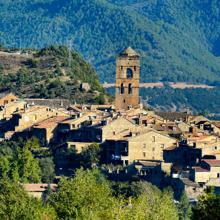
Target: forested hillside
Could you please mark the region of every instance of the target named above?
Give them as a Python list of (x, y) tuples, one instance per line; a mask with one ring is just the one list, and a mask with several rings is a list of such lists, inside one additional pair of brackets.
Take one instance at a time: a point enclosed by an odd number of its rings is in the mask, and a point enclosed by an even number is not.
[(131, 46), (139, 52), (142, 56), (142, 81), (182, 81), (220, 84), (220, 27), (219, 23), (220, 19), (220, 2), (217, 0), (156, 0), (152, 1), (140, 0), (47, 0), (0, 0), (0, 42), (7, 47), (42, 47), (46, 45), (59, 44), (72, 45), (74, 49), (82, 54), (86, 60), (90, 62), (96, 69), (102, 81), (113, 81), (114, 77), (114, 64), (115, 56), (123, 47)]
[[(51, 47), (35, 50), (31, 49), (20, 52), (6, 49), (0, 49), (0, 93), (8, 89), (20, 97), (49, 98), (62, 98), (71, 100), (73, 102), (103, 103), (105, 101), (105, 97), (103, 89), (99, 83), (96, 73), (92, 67), (87, 63), (74, 51), (70, 51), (65, 47), (51, 46)], [(88, 83), (89, 88), (85, 89), (81, 88), (81, 83)]]
[[(196, 114), (203, 114), (212, 119), (220, 120), (220, 86), (213, 89), (204, 89), (200, 88), (194, 89), (195, 88), (179, 89), (174, 89), (169, 86), (165, 86), (164, 88), (140, 88), (140, 94), (142, 98), (142, 102), (147, 106), (156, 110), (161, 111), (179, 111), (183, 112), (184, 111), (189, 110)], [(106, 92), (113, 94), (115, 92), (113, 88), (108, 88)]]

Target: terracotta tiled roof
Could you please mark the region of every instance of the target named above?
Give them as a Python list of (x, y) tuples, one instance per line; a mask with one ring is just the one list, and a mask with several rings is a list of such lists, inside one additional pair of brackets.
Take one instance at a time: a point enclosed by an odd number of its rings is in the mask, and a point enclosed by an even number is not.
[(208, 170), (203, 168), (199, 166), (196, 166), (192, 168), (197, 172), (210, 172)]
[(212, 124), (219, 128), (220, 128), (220, 121), (212, 121)]
[(174, 150), (178, 147), (176, 145), (172, 145), (172, 146), (166, 148), (165, 150), (170, 151)]
[(47, 128), (55, 126), (60, 122), (61, 122), (68, 118), (69, 117), (63, 116), (55, 116), (57, 117), (53, 117), (45, 120), (35, 125), (34, 128)]
[(220, 160), (211, 159), (202, 160), (204, 161), (204, 162), (208, 164), (212, 167), (220, 167)]

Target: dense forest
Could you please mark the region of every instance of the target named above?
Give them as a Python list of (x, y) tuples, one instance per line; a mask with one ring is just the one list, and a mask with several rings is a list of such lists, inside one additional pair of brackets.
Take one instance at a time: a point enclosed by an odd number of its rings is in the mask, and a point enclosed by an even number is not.
[[(81, 58), (79, 54), (63, 46), (52, 46), (38, 50), (28, 49), (21, 52), (11, 49), (0, 49), (0, 93), (9, 90), (22, 98), (28, 97), (41, 98), (61, 98), (68, 99), (73, 102), (84, 103), (105, 103), (105, 95), (103, 89), (100, 84), (95, 70)], [(80, 85), (83, 83), (88, 83), (89, 87), (85, 90)]]
[(96, 68), (101, 81), (113, 81), (114, 77), (114, 63), (115, 57), (123, 47), (131, 46), (139, 52), (142, 56), (142, 81), (182, 81), (208, 83), (216, 84), (220, 82), (220, 61), (219, 57), (220, 53), (220, 28), (219, 24), (220, 14), (220, 2), (217, 0), (200, 0), (196, 1), (186, 0), (157, 0), (153, 1), (135, 0), (51, 0), (47, 1), (41, 0), (0, 0), (0, 42), (7, 47), (20, 47), (24, 48), (31, 47), (42, 47), (55, 44), (72, 46), (77, 51), (89, 62)]

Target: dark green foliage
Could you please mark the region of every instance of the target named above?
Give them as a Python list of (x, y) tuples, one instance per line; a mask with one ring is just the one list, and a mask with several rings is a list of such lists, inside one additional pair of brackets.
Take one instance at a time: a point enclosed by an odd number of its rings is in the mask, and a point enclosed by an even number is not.
[(31, 182), (35, 183), (40, 182), (41, 178), (41, 174), (39, 165), (38, 161), (34, 157), (30, 149), (28, 141), (27, 143), (23, 143), (20, 141), (19, 143), (13, 142), (6, 142), (1, 145), (0, 154), (0, 177), (4, 178), (8, 178), (16, 182), (21, 182), (26, 183)]
[(52, 183), (54, 179), (55, 175), (55, 170), (54, 163), (52, 158), (46, 157), (48, 158), (43, 158), (39, 159), (39, 163), (41, 170), (41, 174), (42, 178), (41, 178), (43, 183)]
[(41, 201), (29, 196), (28, 195), (20, 184), (14, 183), (4, 179), (0, 179), (0, 219), (5, 220), (18, 220), (16, 219), (23, 220), (31, 220), (35, 219), (37, 220), (46, 219), (50, 220), (55, 219), (56, 215), (53, 209), (47, 205), (44, 208), (40, 202)]
[(186, 110), (186, 108), (188, 108), (196, 113), (206, 112), (209, 113), (220, 113), (219, 109), (220, 105), (220, 99), (216, 97), (220, 97), (220, 90), (218, 86), (214, 89), (173, 89), (169, 87), (166, 88), (162, 89), (157, 88), (149, 89), (141, 89), (141, 94), (143, 98), (149, 100), (148, 104), (152, 107), (160, 106), (164, 111), (168, 111), (172, 108), (176, 108), (177, 111)]
[(139, 181), (137, 182), (113, 182), (112, 185), (113, 193), (118, 197), (123, 196), (124, 198), (135, 197), (137, 197), (136, 198), (142, 194), (146, 194), (150, 195), (152, 191), (157, 192), (159, 192), (159, 190), (155, 185), (154, 187), (151, 183)]
[[(49, 152), (47, 152), (40, 147), (38, 139), (32, 138), (26, 141), (22, 140), (14, 141), (2, 142), (0, 150), (0, 178), (6, 178), (10, 179), (15, 182), (30, 183), (35, 183), (44, 182), (48, 183), (53, 181), (55, 175), (54, 168), (54, 164)], [(40, 159), (37, 158), (40, 157)]]
[[(27, 0), (22, 1), (0, 0), (0, 41), (5, 45), (9, 47), (42, 47), (53, 44), (66, 45), (72, 44), (74, 48), (82, 54), (90, 62), (95, 66), (102, 81), (109, 81), (114, 79), (114, 62), (116, 54), (124, 47), (131, 46), (138, 50), (142, 56), (142, 81), (168, 81), (213, 82), (219, 83), (220, 79), (219, 71), (220, 67), (219, 59), (220, 51), (219, 45), (220, 33), (219, 21), (220, 17), (220, 5), (218, 0), (211, 0), (207, 1), (201, 0), (196, 1), (184, 0), (168, 0), (164, 1), (158, 0), (153, 1), (137, 0), (81, 0), (69, 1), (65, 0), (61, 1), (53, 0), (47, 1), (37, 0), (33, 1)], [(66, 52), (61, 51), (63, 55), (67, 56)], [(43, 51), (44, 54), (48, 55), (48, 51)]]
[(213, 189), (209, 189), (209, 187), (206, 192), (200, 197), (197, 205), (193, 210), (193, 220), (219, 220), (220, 218), (220, 196), (214, 193)]
[(95, 143), (90, 145), (89, 144), (88, 148), (84, 149), (81, 153), (81, 162), (83, 166), (88, 168), (94, 166), (98, 164), (100, 159), (100, 152), (101, 150), (99, 144)]

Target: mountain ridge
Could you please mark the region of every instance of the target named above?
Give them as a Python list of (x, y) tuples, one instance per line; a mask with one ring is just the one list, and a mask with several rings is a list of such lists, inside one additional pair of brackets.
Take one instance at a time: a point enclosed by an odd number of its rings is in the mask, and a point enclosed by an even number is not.
[[(216, 0), (195, 1), (183, 0), (152, 1), (132, 0), (92, 0), (88, 1), (76, 0), (75, 1), (69, 0), (62, 1), (52, 0), (45, 2), (44, 0), (6, 1), (0, 0), (0, 42), (9, 47), (35, 47), (40, 48), (46, 45), (61, 44), (68, 45), (72, 45), (75, 50), (82, 54), (85, 59), (94, 66), (97, 71), (101, 81), (114, 82), (115, 57), (123, 48), (130, 46), (137, 50), (142, 56), (142, 71), (141, 76), (142, 82), (169, 81), (181, 81), (197, 83), (220, 84), (220, 58), (218, 57), (220, 53), (220, 26), (218, 25), (220, 18), (220, 3)], [(9, 13), (13, 10), (13, 16)]]

